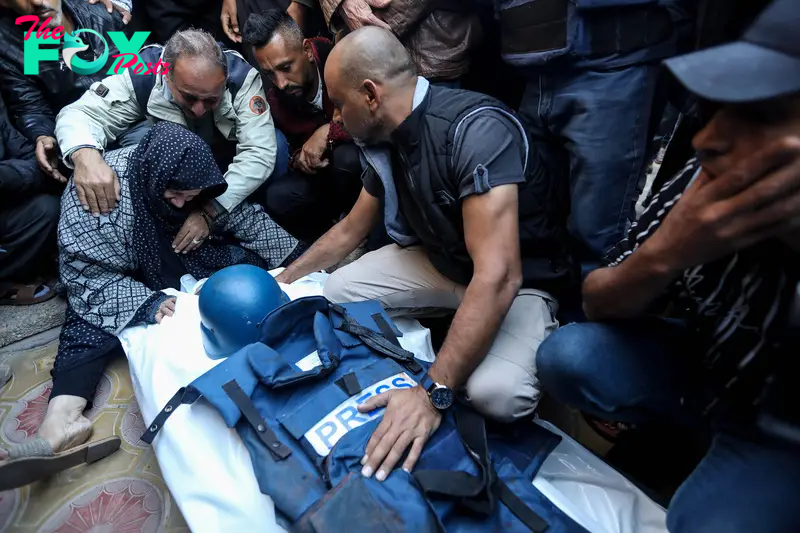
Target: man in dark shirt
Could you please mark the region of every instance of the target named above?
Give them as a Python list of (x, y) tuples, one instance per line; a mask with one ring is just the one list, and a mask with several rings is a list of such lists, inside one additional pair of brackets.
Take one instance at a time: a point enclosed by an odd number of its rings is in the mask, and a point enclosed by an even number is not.
[(556, 329), (556, 302), (549, 292), (569, 271), (560, 265), (559, 244), (565, 230), (544, 206), (556, 203), (544, 193), (555, 188), (533, 162), (522, 126), (499, 102), (482, 94), (431, 86), (425, 78), (417, 76), (408, 53), (393, 33), (369, 26), (349, 34), (332, 50), (325, 72), (329, 96), (340, 111), (346, 128), (365, 148), (364, 189), (349, 215), (321, 238), (311, 249), (278, 277), (288, 283), (308, 273), (335, 264), (360, 243), (381, 214), (388, 233), (395, 243), (370, 253), (333, 273), (326, 283), (325, 296), (335, 302), (378, 299), (392, 315), (419, 316), (456, 310), (450, 331), (422, 387), (386, 392), (361, 406), (363, 412), (386, 406), (386, 413), (367, 447), (363, 475), (383, 481), (410, 446), (403, 468), (410, 471), (428, 438), (440, 424), (442, 404), (434, 398), (463, 387), (476, 410), (504, 422), (532, 415), (539, 397), (535, 360), (538, 344)]
[[(666, 61), (671, 70), (690, 91), (720, 106), (708, 124), (693, 138), (697, 156), (659, 191), (612, 256), (609, 266), (592, 272), (584, 282), (584, 309), (592, 322), (565, 326), (542, 343), (537, 361), (542, 384), (555, 397), (612, 426), (672, 423), (688, 431), (713, 436), (708, 454), (673, 497), (666, 519), (671, 533), (689, 533), (715, 531), (776, 533), (796, 530), (800, 520), (800, 403), (796, 389), (800, 319), (800, 40), (795, 35), (800, 19), (794, 0), (776, 0), (738, 42)], [(685, 321), (646, 315), (663, 296), (676, 303), (673, 308), (686, 311)]]
[(333, 43), (323, 38), (305, 39), (297, 23), (281, 9), (272, 9), (250, 16), (244, 29), (244, 42), (250, 47), (261, 73), (272, 83), (266, 97), (278, 132), (278, 151), (284, 151), (290, 167), (286, 174), (273, 177), (263, 186), (267, 213), (279, 224), (296, 238), (311, 244), (334, 225), (355, 203), (361, 189), (359, 150), (335, 116), (335, 109), (328, 96), (323, 77), (324, 68)]

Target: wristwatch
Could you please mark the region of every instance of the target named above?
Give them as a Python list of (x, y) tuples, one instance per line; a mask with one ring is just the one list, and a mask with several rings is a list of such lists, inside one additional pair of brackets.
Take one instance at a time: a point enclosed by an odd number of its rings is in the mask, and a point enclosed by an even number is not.
[(450, 408), (454, 401), (454, 392), (448, 387), (435, 382), (426, 374), (421, 380), (421, 385), (426, 391), (433, 407), (439, 411), (444, 411)]

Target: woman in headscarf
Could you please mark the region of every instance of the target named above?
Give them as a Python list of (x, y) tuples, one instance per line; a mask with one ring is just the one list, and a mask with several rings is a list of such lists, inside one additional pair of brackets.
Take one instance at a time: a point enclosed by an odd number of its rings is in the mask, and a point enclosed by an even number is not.
[(106, 154), (105, 159), (119, 178), (121, 201), (108, 216), (95, 217), (81, 207), (73, 185), (63, 195), (59, 231), (61, 281), (67, 286), (69, 304), (52, 373), (53, 383), (47, 414), (36, 436), (10, 451), (10, 460), (0, 466), (0, 479), (17, 486), (87, 460), (96, 460), (115, 451), (120, 445), (117, 437), (77, 448), (90, 438), (93, 425), (81, 414), (93, 397), (107, 360), (123, 351), (116, 335), (128, 326), (159, 323), (174, 312), (174, 299), (160, 290), (179, 287), (181, 277), (188, 273), (199, 280), (226, 266), (247, 263), (267, 269), (285, 265), (300, 253), (298, 241), (273, 222), (259, 206), (244, 203), (215, 220), (213, 233), (199, 246), (185, 253), (176, 253), (172, 243), (194, 207), (222, 194), (227, 186), (207, 144), (182, 126), (163, 121), (154, 126), (139, 145)]

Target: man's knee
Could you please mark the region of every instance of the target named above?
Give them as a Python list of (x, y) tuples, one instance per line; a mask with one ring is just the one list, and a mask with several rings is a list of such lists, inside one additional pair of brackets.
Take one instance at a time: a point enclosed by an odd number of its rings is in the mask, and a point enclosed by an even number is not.
[(26, 212), (29, 218), (31, 228), (41, 231), (54, 231), (58, 224), (60, 213), (60, 198), (56, 195), (42, 194), (34, 197), (26, 204)]
[(466, 393), (471, 405), (479, 412), (488, 417), (502, 422), (509, 423), (532, 415), (538, 403), (540, 395), (537, 381), (533, 373), (512, 362), (495, 358), (488, 366), (484, 364), (479, 366), (467, 382)]
[(536, 360), (537, 376), (543, 389), (553, 394), (559, 400), (566, 403), (572, 403), (574, 399), (572, 391), (578, 389), (577, 385), (585, 383), (590, 379), (596, 369), (597, 362), (593, 352), (587, 342), (587, 335), (591, 335), (586, 329), (592, 325), (582, 324), (570, 324), (560, 328), (546, 338), (539, 347)]
[(282, 176), (271, 178), (264, 186), (265, 201), (264, 206), (268, 214), (277, 221), (282, 217), (293, 215), (298, 211), (308, 207), (313, 199), (312, 192), (307, 181), (291, 172)]
[(351, 264), (341, 268), (329, 275), (324, 285), (323, 294), (329, 301), (336, 303), (343, 303), (357, 301), (364, 298), (359, 298), (351, 291), (350, 284), (351, 279), (350, 270)]

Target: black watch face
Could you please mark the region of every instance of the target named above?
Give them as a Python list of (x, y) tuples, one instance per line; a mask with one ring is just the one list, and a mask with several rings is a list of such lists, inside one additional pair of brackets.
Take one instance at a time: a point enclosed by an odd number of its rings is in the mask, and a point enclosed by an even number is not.
[(452, 390), (446, 387), (440, 387), (433, 390), (430, 395), (431, 401), (434, 407), (439, 410), (447, 410), (453, 403), (454, 396)]

